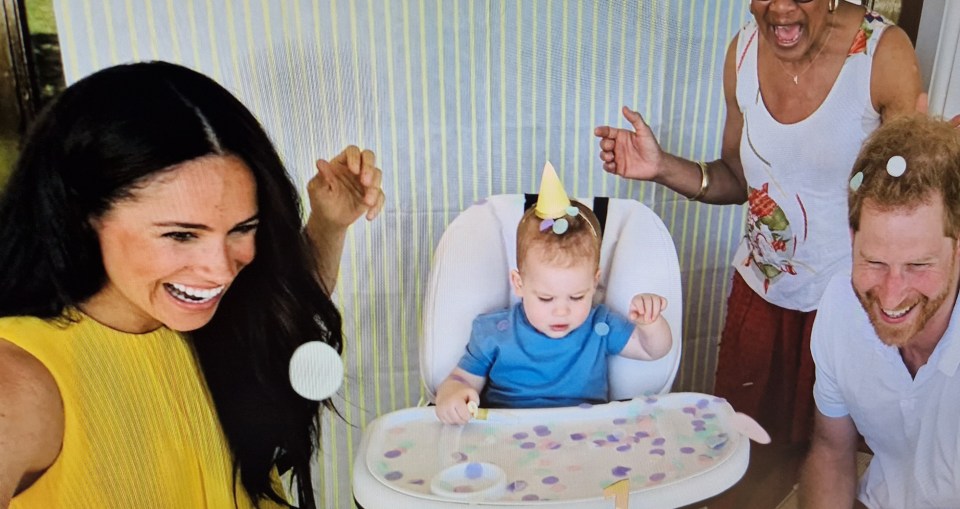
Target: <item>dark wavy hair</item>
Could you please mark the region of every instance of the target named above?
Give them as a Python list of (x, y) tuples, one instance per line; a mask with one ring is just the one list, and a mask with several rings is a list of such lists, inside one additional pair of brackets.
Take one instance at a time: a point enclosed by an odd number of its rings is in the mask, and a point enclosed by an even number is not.
[(27, 315), (58, 320), (103, 288), (107, 280), (98, 238), (90, 224), (119, 200), (130, 196), (137, 186), (183, 162), (213, 154), (228, 154), (242, 159), (255, 177), (259, 219), (254, 260), (238, 274), (209, 324), (189, 333), (233, 456), (235, 473), (254, 500), (267, 498), (284, 503), (271, 481), (271, 469), (293, 468), (300, 508), (316, 508), (309, 462), (318, 445), (319, 404), (299, 397), (289, 383), (288, 364), (295, 349), (305, 341), (322, 340), (342, 351), (342, 320), (320, 279), (315, 257), (303, 233), (299, 195), (264, 129), (246, 107), (212, 79), (184, 67), (161, 61), (117, 66), (94, 73), (69, 87), (45, 109), (31, 130), (0, 202), (0, 316)]

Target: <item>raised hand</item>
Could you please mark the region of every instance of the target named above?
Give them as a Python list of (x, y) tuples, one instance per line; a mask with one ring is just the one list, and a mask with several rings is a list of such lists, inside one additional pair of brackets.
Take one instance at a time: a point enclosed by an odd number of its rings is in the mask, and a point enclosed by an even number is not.
[(310, 222), (316, 221), (327, 227), (346, 228), (364, 214), (369, 221), (375, 218), (383, 208), (385, 197), (381, 187), (382, 173), (375, 165), (375, 154), (369, 150), (361, 151), (358, 147), (350, 145), (330, 161), (320, 159), (316, 161), (317, 173), (308, 183), (308, 192), (311, 209)]
[(647, 293), (635, 295), (630, 304), (629, 319), (639, 325), (646, 325), (654, 322), (660, 317), (662, 312), (667, 306), (667, 300), (663, 297), (655, 294)]
[(627, 178), (641, 180), (653, 180), (658, 174), (663, 152), (652, 131), (639, 113), (624, 106), (622, 112), (625, 118), (632, 126), (634, 130), (617, 128), (609, 126), (600, 126), (595, 128), (594, 133), (600, 140), (600, 159), (604, 162), (603, 169), (608, 172)]

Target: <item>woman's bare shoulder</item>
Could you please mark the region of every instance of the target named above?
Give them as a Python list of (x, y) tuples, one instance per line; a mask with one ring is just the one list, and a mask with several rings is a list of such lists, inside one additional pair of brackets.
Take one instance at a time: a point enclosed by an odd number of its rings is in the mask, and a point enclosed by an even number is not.
[(883, 33), (877, 46), (873, 62), (873, 71), (871, 77), (871, 96), (876, 110), (881, 113), (883, 121), (889, 120), (893, 115), (911, 113), (916, 110), (917, 99), (922, 91), (922, 86), (918, 63), (915, 52), (908, 36), (902, 29), (896, 26), (889, 26)]
[(53, 463), (59, 453), (63, 435), (63, 409), (59, 390), (53, 376), (39, 360), (21, 348), (0, 337), (0, 508), (5, 508), (12, 496), (34, 480)]

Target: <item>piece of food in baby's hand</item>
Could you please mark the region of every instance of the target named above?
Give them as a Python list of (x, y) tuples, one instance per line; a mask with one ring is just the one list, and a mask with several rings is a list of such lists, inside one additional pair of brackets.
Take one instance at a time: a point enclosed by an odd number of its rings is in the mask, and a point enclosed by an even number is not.
[(483, 420), (487, 419), (487, 414), (488, 410), (484, 408), (482, 410), (479, 406), (475, 401), (470, 401), (467, 405), (468, 412), (470, 413), (473, 418)]

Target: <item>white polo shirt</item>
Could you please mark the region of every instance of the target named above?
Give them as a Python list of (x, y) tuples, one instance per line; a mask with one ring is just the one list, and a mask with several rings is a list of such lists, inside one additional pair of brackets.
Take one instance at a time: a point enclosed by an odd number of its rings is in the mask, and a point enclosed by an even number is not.
[(859, 484), (858, 499), (870, 508), (939, 509), (960, 508), (960, 376), (957, 372), (960, 364), (960, 306), (954, 307), (949, 326), (927, 363), (912, 378), (897, 349), (882, 344), (854, 292), (848, 272), (833, 277), (824, 293), (812, 332), (811, 349), (816, 366), (815, 401), (820, 412), (830, 418), (850, 415), (875, 455)]

